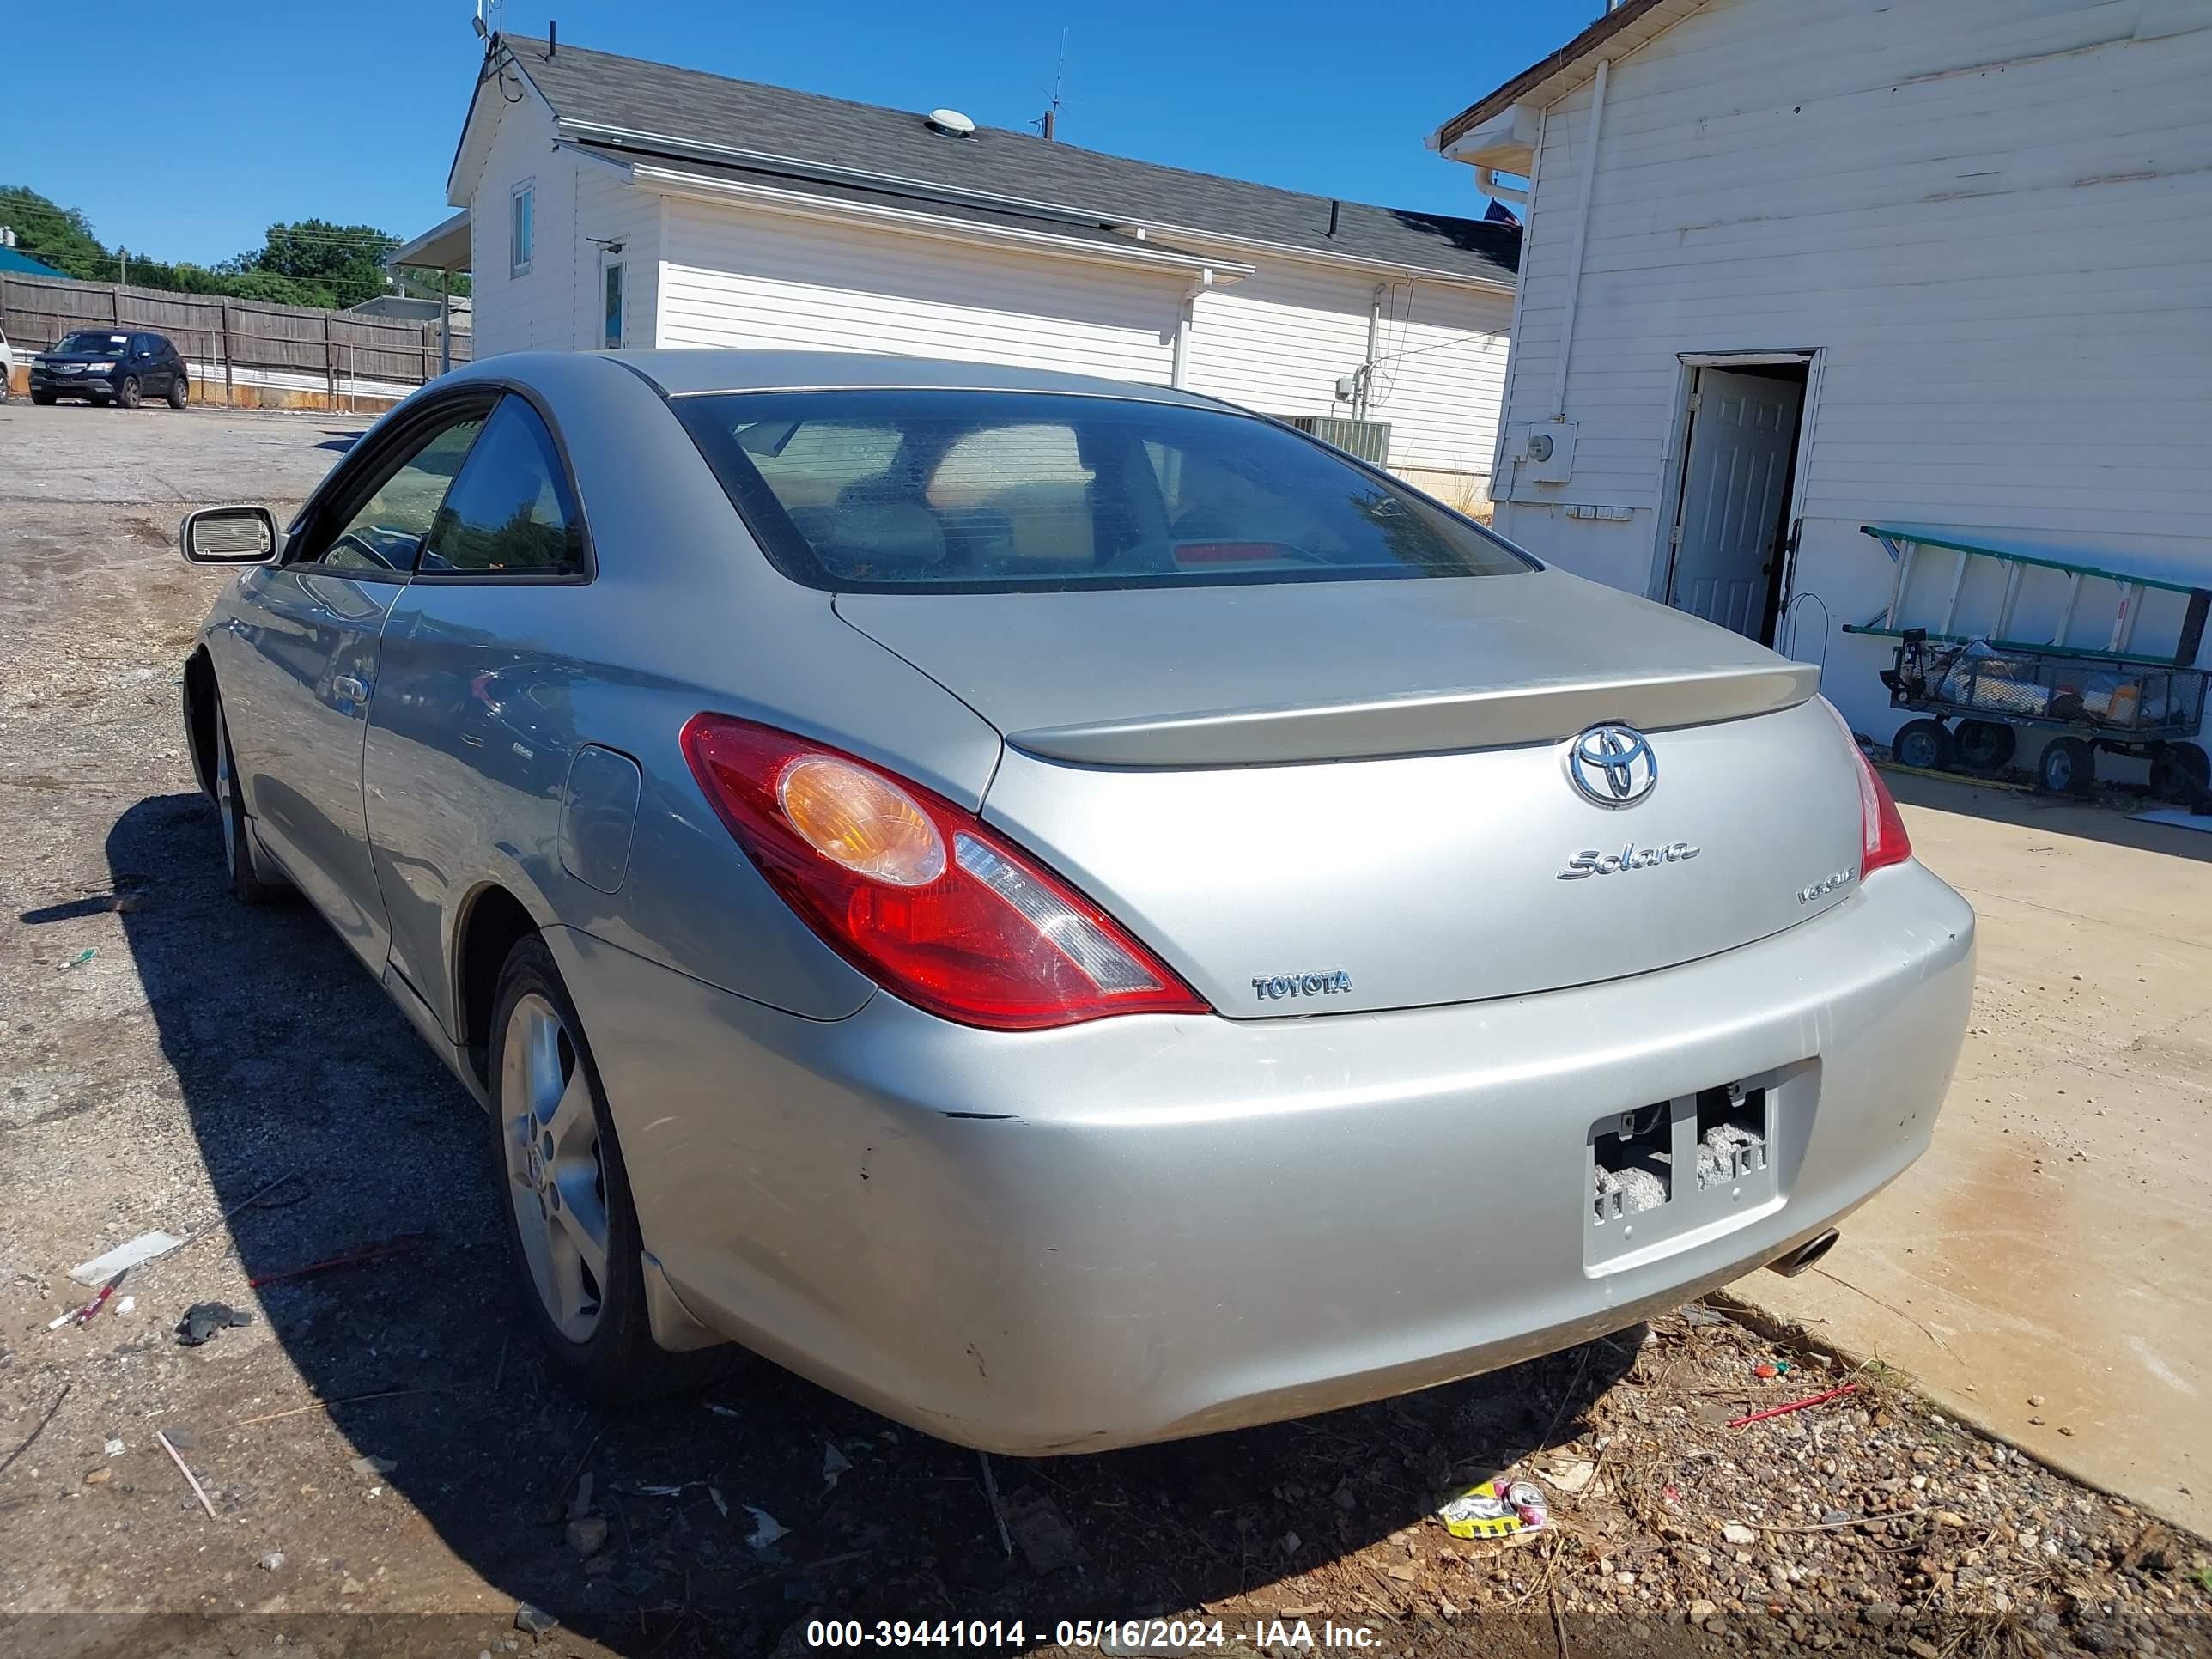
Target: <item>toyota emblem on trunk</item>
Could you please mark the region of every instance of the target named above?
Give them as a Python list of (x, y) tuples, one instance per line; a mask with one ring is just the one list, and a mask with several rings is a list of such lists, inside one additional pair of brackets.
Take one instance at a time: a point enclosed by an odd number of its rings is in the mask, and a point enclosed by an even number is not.
[(1624, 808), (1638, 804), (1650, 793), (1658, 778), (1656, 757), (1646, 737), (1626, 725), (1607, 724), (1587, 728), (1575, 738), (1567, 754), (1567, 770), (1571, 781), (1586, 799), (1604, 808)]

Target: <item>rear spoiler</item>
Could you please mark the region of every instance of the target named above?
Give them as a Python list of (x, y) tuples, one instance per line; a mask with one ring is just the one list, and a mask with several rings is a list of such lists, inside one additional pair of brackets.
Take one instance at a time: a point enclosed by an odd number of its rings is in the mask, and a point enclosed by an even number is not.
[(1332, 761), (1504, 747), (1562, 740), (1592, 725), (1617, 720), (1650, 732), (1750, 717), (1790, 708), (1810, 699), (1819, 689), (1817, 665), (1778, 661), (1691, 674), (1443, 691), (1358, 703), (1257, 708), (1010, 732), (1010, 746), (1041, 758), (1104, 767), (1196, 768)]

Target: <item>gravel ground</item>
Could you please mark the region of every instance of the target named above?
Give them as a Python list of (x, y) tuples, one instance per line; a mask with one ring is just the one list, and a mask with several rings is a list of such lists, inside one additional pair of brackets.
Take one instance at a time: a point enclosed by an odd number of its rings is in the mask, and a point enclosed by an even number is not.
[[(1200, 1613), (1230, 1650), (1365, 1627), (1380, 1652), (1619, 1653), (1788, 1648), (1900, 1654), (2212, 1651), (2212, 1558), (2203, 1546), (1936, 1414), (1895, 1376), (1822, 1358), (1795, 1336), (1697, 1309), (1508, 1373), (1326, 1418), (1110, 1456), (991, 1464), (998, 1513), (978, 1461), (761, 1365), (699, 1399), (619, 1415), (586, 1411), (544, 1375), (511, 1300), (492, 1223), (483, 1122), (331, 933), (301, 908), (246, 912), (220, 888), (214, 817), (192, 791), (173, 680), (214, 581), (174, 559), (174, 519), (191, 501), (301, 495), (358, 429), (325, 418), (0, 408), (0, 1022), (13, 1042), (0, 1096), (0, 1176), (16, 1200), (0, 1238), (0, 1647), (68, 1655), (263, 1652), (278, 1634), (313, 1652), (801, 1653), (819, 1619), (1019, 1620), (1024, 1647), (1054, 1646), (1057, 1620)], [(1509, 1469), (1548, 1492), (1553, 1525), (1510, 1540), (1455, 1540), (1431, 1516), (1450, 1488)], [(156, 1226), (196, 1242), (133, 1273), (88, 1326), (46, 1327), (89, 1294), (65, 1276), (75, 1263)], [(251, 1281), (404, 1235), (405, 1255), (254, 1289)], [(252, 1318), (189, 1349), (171, 1334), (188, 1304), (214, 1298)], [(1855, 1391), (1823, 1406), (1735, 1427), (1738, 1417), (1850, 1382)], [(543, 1638), (514, 1626), (525, 1602), (560, 1619)], [(156, 1436), (165, 1434), (205, 1490), (208, 1515)]]

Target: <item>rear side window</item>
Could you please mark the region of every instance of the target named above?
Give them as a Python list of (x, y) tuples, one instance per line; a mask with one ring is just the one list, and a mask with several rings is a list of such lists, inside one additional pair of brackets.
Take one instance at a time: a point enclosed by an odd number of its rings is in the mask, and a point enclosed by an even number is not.
[(580, 574), (584, 568), (581, 520), (559, 453), (542, 419), (525, 399), (509, 395), (497, 404), (440, 507), (417, 568), (421, 573), (483, 575)]
[(773, 562), (793, 580), (835, 591), (976, 592), (1468, 576), (1528, 570), (1534, 562), (1472, 523), (1296, 433), (1231, 411), (1082, 395), (948, 390), (864, 389), (721, 394), (675, 399), (676, 410)]

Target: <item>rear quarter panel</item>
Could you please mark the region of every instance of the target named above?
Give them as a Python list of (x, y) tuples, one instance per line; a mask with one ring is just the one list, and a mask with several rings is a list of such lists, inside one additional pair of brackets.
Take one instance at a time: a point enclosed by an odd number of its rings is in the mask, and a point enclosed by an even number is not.
[[(659, 396), (639, 377), (608, 357), (529, 354), (480, 364), (465, 377), (528, 386), (563, 444), (594, 548), (596, 571), (586, 583), (416, 581), (408, 586), (388, 624), (365, 767), (369, 826), (393, 927), (395, 963), (459, 1038), (457, 937), (469, 903), (489, 884), (507, 888), (543, 927), (565, 926), (715, 986), (810, 1018), (839, 1018), (864, 1004), (874, 988), (818, 941), (760, 878), (699, 792), (678, 741), (685, 721), (708, 708), (769, 722), (878, 758), (957, 799), (979, 803), (1000, 746), (994, 730), (933, 682), (835, 618), (827, 597), (775, 574)], [(592, 743), (635, 760), (641, 778), (627, 868), (611, 893), (573, 875), (561, 859), (562, 796), (575, 751)]]

